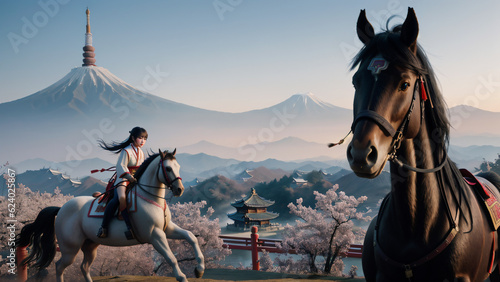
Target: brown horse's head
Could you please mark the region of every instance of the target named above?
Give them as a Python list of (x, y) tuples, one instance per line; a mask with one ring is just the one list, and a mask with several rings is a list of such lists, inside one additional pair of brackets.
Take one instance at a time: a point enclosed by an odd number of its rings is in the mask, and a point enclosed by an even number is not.
[(415, 137), (420, 130), (421, 120), (420, 90), (421, 80), (427, 73), (426, 69), (421, 62), (417, 43), (418, 29), (418, 23), (413, 9), (409, 8), (407, 17), (403, 24), (389, 31), (375, 35), (372, 25), (368, 22), (364, 9), (359, 16), (357, 26), (358, 37), (365, 45), (353, 62), (353, 68), (359, 66), (353, 77), (355, 92), (353, 111), (354, 119), (352, 126), (353, 138), (347, 149), (347, 157), (351, 168), (357, 175), (362, 177), (373, 178), (379, 175), (383, 169), (388, 159), (395, 151), (402, 139)]

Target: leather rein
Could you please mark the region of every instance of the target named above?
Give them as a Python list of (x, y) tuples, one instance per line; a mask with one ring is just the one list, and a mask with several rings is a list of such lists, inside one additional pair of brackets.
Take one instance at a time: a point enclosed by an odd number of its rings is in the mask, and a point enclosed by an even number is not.
[[(150, 192), (143, 188), (143, 186), (150, 188), (161, 189), (168, 189), (172, 190), (173, 184), (177, 181), (182, 180), (182, 178), (181, 177), (177, 177), (173, 178), (173, 181), (168, 175), (167, 168), (164, 164), (164, 160), (160, 156), (160, 161), (158, 167), (157, 173), (156, 173), (158, 181), (166, 185), (166, 187), (148, 185), (139, 183), (139, 178), (136, 184), (140, 189), (149, 195), (153, 197), (167, 200), (165, 199), (167, 198), (158, 196)], [(159, 175), (160, 175), (159, 171), (161, 171), (166, 182), (167, 183), (163, 183), (160, 179)], [(168, 167), (170, 172), (171, 171), (172, 171), (171, 167)]]

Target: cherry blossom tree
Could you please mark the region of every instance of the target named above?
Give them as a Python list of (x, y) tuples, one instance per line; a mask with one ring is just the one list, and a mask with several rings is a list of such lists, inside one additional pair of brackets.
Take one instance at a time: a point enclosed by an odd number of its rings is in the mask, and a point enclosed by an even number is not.
[(289, 250), (293, 249), (298, 253), (307, 257), (307, 264), (309, 267), (309, 271), (314, 273), (319, 272), (316, 261), (319, 255), (324, 258), (324, 265), (323, 272), (328, 274), (332, 273), (337, 274), (342, 272), (343, 268), (343, 264), (340, 258), (342, 253), (346, 253), (350, 245), (356, 241), (360, 241), (364, 235), (364, 231), (358, 230), (354, 231), (353, 219), (362, 220), (370, 220), (371, 218), (365, 215), (370, 211), (362, 212), (358, 212), (356, 208), (368, 198), (364, 196), (357, 198), (352, 196), (348, 196), (342, 191), (337, 192), (339, 186), (335, 185), (324, 194), (314, 191), (316, 203), (315, 208), (303, 206), (303, 202), (302, 198), (296, 199), (296, 204), (290, 203), (288, 206), (291, 213), (299, 217), (295, 226), (285, 225), (284, 238), (281, 247), (285, 250)]
[(303, 255), (297, 260), (296, 260), (290, 256), (283, 256), (279, 255), (281, 256), (276, 257), (274, 261), (275, 268), (276, 272), (283, 273), (290, 273), (305, 274), (310, 272), (309, 265), (309, 261), (307, 257)]
[(350, 270), (349, 271), (348, 276), (351, 278), (353, 278), (357, 276), (357, 273), (358, 267), (354, 265), (352, 265)]
[(270, 272), (274, 272), (276, 271), (276, 267), (274, 266), (273, 261), (270, 256), (269, 252), (265, 250), (262, 250), (259, 260), (260, 262), (260, 270), (263, 271)]
[[(19, 232), (25, 224), (34, 220), (40, 211), (47, 206), (61, 206), (74, 197), (60, 194), (60, 190), (56, 187), (54, 194), (47, 193), (33, 192), (30, 188), (26, 187), (22, 184), (19, 184), (15, 189), (15, 197), (8, 198), (4, 197), (0, 197), (0, 218), (2, 227), (0, 230), (0, 250), (6, 249), (7, 239), (7, 224), (11, 225), (14, 220), (15, 230)], [(13, 221), (8, 221), (8, 219), (13, 220)]]

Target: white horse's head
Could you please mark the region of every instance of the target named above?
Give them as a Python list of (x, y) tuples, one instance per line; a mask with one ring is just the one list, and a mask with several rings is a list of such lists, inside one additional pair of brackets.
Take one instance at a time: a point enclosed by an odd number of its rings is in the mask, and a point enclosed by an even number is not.
[(160, 162), (162, 173), (163, 182), (171, 189), (174, 196), (178, 197), (182, 195), (184, 191), (184, 187), (182, 183), (182, 179), (179, 172), (180, 170), (180, 166), (175, 158), (176, 150), (175, 148), (173, 152), (163, 151), (165, 152), (159, 151), (161, 159)]

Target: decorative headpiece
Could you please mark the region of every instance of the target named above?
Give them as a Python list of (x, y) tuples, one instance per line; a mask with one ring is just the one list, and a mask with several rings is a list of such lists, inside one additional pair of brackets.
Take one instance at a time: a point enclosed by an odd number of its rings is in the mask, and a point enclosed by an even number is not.
[(367, 69), (371, 71), (372, 73), (372, 75), (377, 75), (383, 70), (387, 69), (389, 65), (389, 62), (382, 57), (378, 57), (378, 56), (372, 59)]

